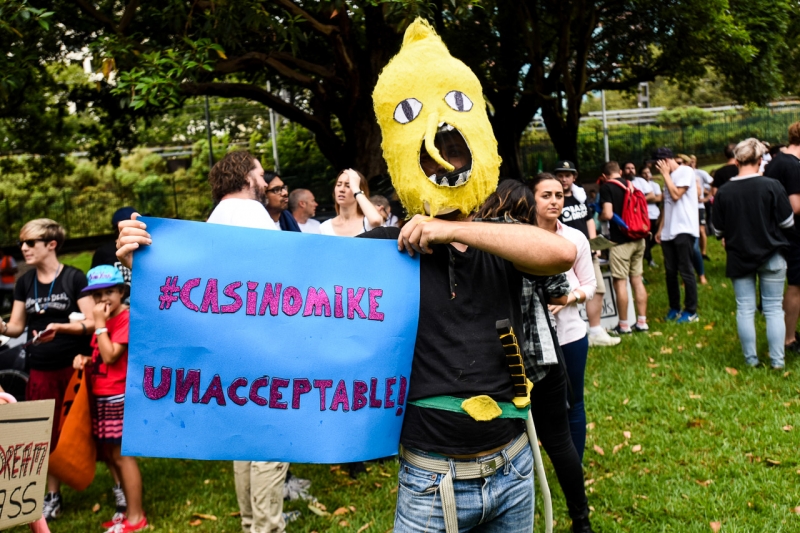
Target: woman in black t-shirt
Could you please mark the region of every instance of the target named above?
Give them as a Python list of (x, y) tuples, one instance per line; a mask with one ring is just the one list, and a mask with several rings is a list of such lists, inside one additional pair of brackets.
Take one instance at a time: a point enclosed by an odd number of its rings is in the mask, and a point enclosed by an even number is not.
[(794, 215), (784, 188), (775, 180), (758, 174), (765, 148), (756, 138), (750, 138), (738, 144), (734, 151), (740, 173), (718, 191), (713, 212), (715, 234), (722, 239), (727, 253), (726, 276), (732, 279), (737, 309), (737, 328), (746, 364), (754, 367), (759, 365), (754, 317), (756, 310), (756, 277), (760, 280), (761, 297), (772, 369), (783, 369), (785, 352), (784, 338), (786, 333), (783, 306), (783, 293), (787, 272), (787, 265), (784, 255), (790, 244), (784, 232), (794, 226)]
[[(20, 232), (20, 245), (26, 263), (33, 267), (16, 281), (12, 314), (8, 323), (0, 322), (0, 333), (13, 337), (21, 336), (27, 325), (29, 342), (34, 342), (25, 349), (30, 372), (26, 393), (26, 401), (53, 399), (55, 404), (51, 442), (51, 452), (58, 440), (63, 398), (73, 373), (72, 362), (76, 355), (89, 353), (89, 336), (94, 330), (92, 296), (80, 293), (87, 284), (86, 276), (79, 270), (60, 263), (56, 253), (64, 242), (65, 232), (57, 222), (49, 219), (36, 219), (25, 224)], [(48, 520), (58, 517), (61, 511), (60, 481), (48, 474), (48, 490), (43, 511)], [(70, 321), (71, 313), (82, 313), (86, 319)]]

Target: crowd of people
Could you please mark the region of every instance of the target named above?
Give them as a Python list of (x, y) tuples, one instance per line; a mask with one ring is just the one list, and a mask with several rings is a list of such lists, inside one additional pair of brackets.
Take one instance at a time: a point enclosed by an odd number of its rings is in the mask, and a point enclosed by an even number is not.
[[(383, 196), (370, 196), (368, 180), (356, 170), (346, 168), (336, 178), (333, 193), (336, 216), (321, 223), (315, 219), (317, 203), (311, 190), (289, 190), (278, 174), (264, 170), (257, 158), (245, 151), (230, 152), (210, 170), (209, 179), (215, 206), (208, 223), (344, 237), (393, 238), (408, 252), (424, 254), (420, 286), (427, 299), (427, 312), (420, 315), (420, 335), (440, 352), (440, 366), (458, 368), (456, 351), (474, 352), (478, 361), (503, 348), (486, 343), (485, 326), (473, 310), (449, 307), (453, 299), (482, 301), (499, 309), (513, 308), (512, 321), (521, 337), (527, 377), (534, 383), (530, 402), (536, 431), (556, 470), (575, 532), (592, 532), (582, 466), (587, 421), (582, 397), (589, 346), (616, 346), (625, 335), (649, 331), (644, 265), (655, 271), (653, 248), (661, 245), (669, 305), (664, 318), (682, 325), (698, 321), (698, 283), (706, 284), (707, 235), (721, 238), (727, 254), (726, 271), (736, 294), (738, 332), (746, 364), (758, 367), (754, 318), (759, 301), (766, 318), (771, 368), (783, 369), (786, 352), (800, 352), (800, 338), (795, 331), (800, 309), (800, 238), (793, 229), (800, 213), (800, 122), (790, 126), (788, 146), (769, 148), (754, 138), (727, 147), (728, 163), (711, 175), (697, 168), (697, 159), (661, 147), (638, 170), (634, 162), (604, 164), (593, 199), (578, 185), (576, 164), (560, 160), (551, 173), (542, 173), (525, 183), (506, 179), (468, 219), (478, 222), (462, 227), (458, 242), (441, 237), (435, 220), (419, 215), (406, 221), (392, 214), (390, 202)], [(20, 231), (20, 248), (29, 270), (14, 279), (17, 265), (4, 257), (0, 263), (3, 288), (13, 287), (13, 306), (9, 322), (0, 321), (0, 334), (15, 337), (27, 331), (30, 372), (26, 400), (55, 399), (52, 447), (58, 444), (60, 405), (74, 369), (88, 371), (92, 403), (92, 431), (115, 483), (116, 514), (102, 526), (115, 533), (143, 530), (148, 524), (142, 505), (142, 481), (135, 458), (120, 455), (128, 341), (128, 297), (133, 250), (153, 242), (130, 207), (115, 212), (112, 224), (120, 238), (98, 249), (88, 275), (59, 261), (58, 252), (65, 240), (64, 228), (51, 219), (31, 220)], [(396, 531), (414, 531), (423, 526), (446, 530), (445, 510), (419, 507), (431, 488), (446, 480), (448, 470), (437, 471), (435, 455), (448, 456), (452, 464), (493, 457), (521, 474), (503, 490), (527, 479), (534, 460), (520, 445), (519, 420), (506, 420), (476, 429), (475, 422), (415, 407), (415, 398), (465, 392), (452, 389), (432, 372), (414, 374), (404, 430), (400, 484), (414, 489), (398, 493), (398, 507), (417, 510), (396, 516)], [(282, 505), (289, 464), (279, 462), (235, 461), (233, 471), (244, 532), (281, 532), (287, 527)], [(497, 363), (485, 362), (470, 371), (482, 375), (480, 393), (501, 397), (508, 391), (507, 372), (498, 372)], [(603, 267), (608, 266), (619, 320), (609, 331), (600, 323), (606, 288)], [(49, 475), (43, 515), (48, 521), (58, 518), (64, 508), (58, 479)], [(473, 510), (458, 509), (459, 524), (471, 523)], [(450, 295), (430, 288), (441, 281), (450, 284)], [(629, 297), (633, 297), (635, 316), (628, 316)], [(524, 227), (537, 227), (537, 233), (521, 233)], [(508, 520), (526, 522), (509, 511)], [(458, 332), (445, 325), (456, 319)], [(663, 186), (654, 180), (654, 172), (663, 177)]]

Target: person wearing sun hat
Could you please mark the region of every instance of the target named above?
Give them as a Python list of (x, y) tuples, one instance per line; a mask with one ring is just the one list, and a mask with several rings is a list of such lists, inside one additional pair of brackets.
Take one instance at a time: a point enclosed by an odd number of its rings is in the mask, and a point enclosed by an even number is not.
[(127, 533), (144, 529), (149, 526), (142, 507), (142, 484), (141, 475), (135, 458), (121, 455), (122, 428), (128, 357), (129, 307), (123, 302), (128, 292), (128, 287), (120, 270), (111, 265), (100, 265), (87, 272), (87, 286), (82, 290), (82, 294), (90, 294), (94, 301), (93, 313), (95, 330), (91, 343), (92, 356), (76, 355), (72, 366), (79, 370), (87, 370), (92, 394), (92, 432), (111, 472), (120, 480), (127, 507), (126, 514), (118, 511), (103, 527), (115, 533)]

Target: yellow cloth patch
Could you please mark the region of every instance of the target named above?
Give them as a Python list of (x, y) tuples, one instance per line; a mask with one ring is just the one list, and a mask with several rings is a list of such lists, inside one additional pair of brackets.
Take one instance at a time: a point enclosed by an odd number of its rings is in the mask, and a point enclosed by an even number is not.
[(474, 419), (477, 421), (490, 421), (500, 416), (502, 412), (496, 401), (486, 395), (480, 395), (464, 400), (461, 404), (462, 409)]
[[(496, 188), (501, 162), (478, 78), (464, 63), (452, 57), (441, 39), (426, 21), (417, 18), (406, 30), (401, 50), (382, 71), (373, 93), (374, 109), (382, 134), (383, 152), (396, 192), (409, 214), (423, 214), (427, 209), (432, 216), (455, 209), (466, 215), (477, 209)], [(450, 124), (462, 134), (472, 155), (472, 171), (466, 183), (449, 187), (436, 184), (428, 180), (420, 165), (419, 158), (423, 141), (432, 158), (443, 164), (441, 156), (432, 144), (437, 127), (442, 123)], [(455, 92), (460, 92), (462, 96), (454, 97)], [(450, 170), (452, 165), (442, 164)]]

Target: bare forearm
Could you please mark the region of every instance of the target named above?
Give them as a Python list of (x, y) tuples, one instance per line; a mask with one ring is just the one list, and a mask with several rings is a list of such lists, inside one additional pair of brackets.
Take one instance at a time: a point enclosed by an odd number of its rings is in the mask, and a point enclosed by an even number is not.
[(569, 241), (555, 234), (534, 226), (519, 224), (503, 224), (468, 222), (459, 222), (455, 228), (453, 241), (485, 251), (514, 263), (515, 267), (521, 271), (536, 275), (548, 276), (567, 271), (573, 265), (576, 255), (576, 247)]
[(107, 332), (97, 336), (97, 345), (102, 359), (105, 364), (113, 364), (118, 360), (124, 350), (124, 346), (112, 342)]
[(680, 188), (676, 187), (669, 174), (664, 176), (665, 187), (668, 193), (673, 200), (674, 201), (678, 201), (686, 191), (689, 188), (687, 187)]
[(58, 324), (57, 333), (61, 334), (78, 335), (82, 335), (91, 334), (94, 330), (94, 323), (93, 319), (84, 319), (83, 321)]

